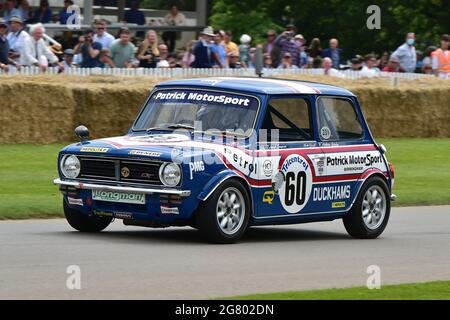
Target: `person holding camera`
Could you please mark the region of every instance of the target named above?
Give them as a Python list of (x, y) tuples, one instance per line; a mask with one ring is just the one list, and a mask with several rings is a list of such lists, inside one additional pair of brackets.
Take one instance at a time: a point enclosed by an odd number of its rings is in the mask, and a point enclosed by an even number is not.
[(158, 38), (157, 33), (153, 30), (149, 30), (144, 41), (142, 43), (139, 48), (137, 57), (139, 61), (139, 67), (148, 68), (155, 68), (158, 61), (160, 53), (158, 47)]
[(74, 54), (81, 54), (82, 58), (81, 67), (84, 68), (88, 68), (103, 67), (103, 63), (100, 60), (100, 54), (102, 49), (102, 45), (100, 43), (93, 40), (93, 29), (87, 29), (82, 36), (79, 37), (79, 43), (75, 46), (74, 50)]
[(275, 45), (280, 48), (280, 56), (283, 57), (287, 53), (289, 53), (291, 57), (291, 64), (299, 67), (301, 50), (299, 43), (295, 40), (294, 36), (295, 36), (296, 29), (294, 25), (288, 25), (285, 31), (278, 36), (275, 41)]

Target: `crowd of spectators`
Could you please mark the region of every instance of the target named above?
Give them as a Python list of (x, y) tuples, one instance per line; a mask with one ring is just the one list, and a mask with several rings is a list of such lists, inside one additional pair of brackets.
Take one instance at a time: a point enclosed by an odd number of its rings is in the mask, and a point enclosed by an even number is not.
[[(450, 78), (450, 38), (448, 34), (441, 35), (439, 47), (430, 46), (424, 53), (415, 49), (415, 34), (411, 32), (406, 35), (404, 43), (391, 52), (385, 51), (379, 55), (372, 53), (356, 56), (348, 60), (344, 60), (344, 50), (340, 47), (338, 38), (329, 39), (327, 48), (322, 49), (320, 38), (314, 38), (308, 43), (302, 34), (298, 33), (294, 25), (288, 25), (284, 31), (278, 34), (273, 30), (267, 30), (266, 41), (261, 44), (253, 44), (251, 36), (243, 33), (239, 38), (239, 44), (233, 41), (233, 35), (230, 31), (216, 30), (208, 26), (200, 32), (199, 38), (189, 42), (184, 50), (176, 50), (177, 31), (167, 31), (160, 34), (153, 30), (148, 30), (145, 34), (133, 33), (124, 26), (115, 36), (107, 31), (108, 24), (101, 20), (94, 22), (94, 29), (84, 30), (76, 45), (65, 49), (50, 45), (45, 36), (45, 28), (41, 23), (50, 22), (54, 17), (47, 0), (40, 0), (40, 6), (34, 12), (30, 8), (27, 0), (20, 0), (18, 4), (13, 0), (7, 0), (4, 9), (4, 17), (0, 21), (0, 68), (6, 71), (12, 66), (19, 68), (23, 66), (37, 66), (43, 71), (50, 65), (58, 66), (62, 70), (75, 67), (86, 68), (251, 68), (255, 66), (256, 50), (260, 48), (263, 54), (263, 69), (283, 69), (322, 68), (325, 75), (344, 77), (343, 70), (359, 71), (362, 76), (371, 77), (379, 75), (380, 71), (389, 72), (414, 72), (430, 74)], [(162, 19), (164, 24), (174, 26), (184, 25), (185, 18), (175, 5), (171, 5), (169, 14)], [(129, 23), (145, 24), (145, 18), (135, 1), (126, 13), (124, 19)], [(64, 0), (65, 7), (57, 15), (60, 23), (66, 23), (71, 14), (67, 9), (73, 3), (72, 0)], [(28, 33), (25, 29), (26, 24), (31, 22)]]

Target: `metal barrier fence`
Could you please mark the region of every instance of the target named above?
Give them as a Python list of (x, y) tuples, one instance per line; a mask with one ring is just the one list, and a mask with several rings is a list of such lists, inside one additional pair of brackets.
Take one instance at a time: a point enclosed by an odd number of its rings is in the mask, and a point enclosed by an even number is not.
[[(208, 77), (213, 76), (241, 76), (256, 77), (255, 69), (242, 69), (194, 68), (134, 68), (130, 69), (122, 68), (72, 68), (64, 70), (63, 74), (71, 76), (87, 76), (94, 75), (117, 76), (127, 76), (134, 77), (138, 76), (161, 77), (189, 77), (204, 76)], [(324, 75), (324, 69), (263, 69), (263, 77), (290, 75)], [(380, 72), (376, 76), (383, 77), (413, 80), (425, 77), (433, 77), (433, 75), (410, 73), (402, 73)], [(6, 75), (13, 76), (21, 75), (24, 76), (30, 76), (43, 74), (38, 67), (23, 67), (19, 70), (12, 67)], [(357, 79), (363, 77), (359, 71), (345, 70), (339, 71), (344, 79)], [(49, 67), (45, 74), (59, 74), (58, 67)], [(5, 75), (4, 71), (0, 71), (0, 75)]]

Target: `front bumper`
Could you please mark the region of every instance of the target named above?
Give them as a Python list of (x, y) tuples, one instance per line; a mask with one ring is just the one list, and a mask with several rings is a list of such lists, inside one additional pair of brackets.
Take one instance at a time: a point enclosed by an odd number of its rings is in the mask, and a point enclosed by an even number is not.
[(130, 187), (116, 186), (97, 184), (84, 183), (80, 182), (72, 181), (64, 181), (60, 179), (56, 179), (52, 182), (56, 185), (61, 185), (66, 186), (73, 187), (77, 189), (92, 190), (104, 190), (122, 192), (138, 193), (147, 194), (161, 194), (176, 195), (182, 197), (186, 197), (190, 196), (191, 192), (190, 190), (166, 189), (144, 188)]

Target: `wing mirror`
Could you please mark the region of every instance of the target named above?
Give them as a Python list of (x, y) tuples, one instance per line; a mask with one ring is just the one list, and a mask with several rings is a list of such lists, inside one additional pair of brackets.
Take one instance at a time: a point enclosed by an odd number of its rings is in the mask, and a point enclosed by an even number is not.
[(87, 141), (89, 138), (89, 131), (87, 127), (83, 125), (81, 125), (77, 127), (74, 132), (75, 132), (75, 135), (79, 138), (81, 142)]

